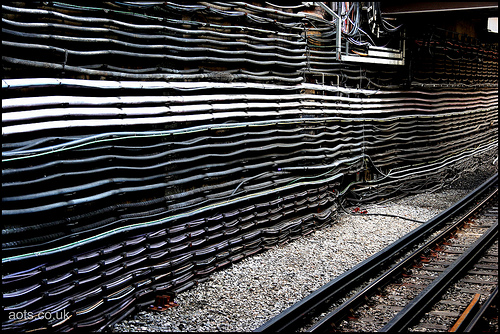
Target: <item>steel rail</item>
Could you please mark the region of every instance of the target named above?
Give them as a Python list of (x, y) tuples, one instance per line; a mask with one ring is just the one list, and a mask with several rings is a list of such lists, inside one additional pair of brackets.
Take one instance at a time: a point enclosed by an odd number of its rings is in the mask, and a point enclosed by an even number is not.
[(456, 278), (463, 274), (476, 260), (498, 237), (498, 222), (497, 222), (465, 252), (437, 278), (416, 297), (401, 311), (379, 331), (384, 332), (404, 331), (424, 313), (446, 290)]
[[(420, 247), (411, 254), (392, 267), (387, 271), (333, 311), (325, 316), (306, 331), (311, 332), (325, 332), (331, 330), (331, 324), (338, 323), (353, 310), (365, 302), (366, 298), (370, 297), (377, 293), (386, 285), (396, 277), (414, 264), (418, 259), (418, 257), (425, 253), (434, 246), (438, 244), (451, 233), (459, 228), (475, 210), (481, 207), (489, 200), (498, 193), (498, 189), (490, 194), (473, 208), (463, 214), (461, 218), (456, 221), (444, 231), (437, 236)], [(415, 313), (413, 309), (411, 312)]]
[(493, 185), (498, 182), (498, 173), (482, 184), (475, 190), (449, 208), (432, 218), (392, 244), (347, 271), (323, 286), (255, 330), (257, 332), (288, 332), (293, 331), (300, 327), (304, 317), (315, 309), (323, 305), (330, 300), (339, 297), (348, 289), (358, 284), (374, 272), (380, 271), (380, 266), (387, 263), (406, 250), (421, 242), (428, 235), (442, 226), (460, 210), (464, 209), (477, 199), (477, 197)]

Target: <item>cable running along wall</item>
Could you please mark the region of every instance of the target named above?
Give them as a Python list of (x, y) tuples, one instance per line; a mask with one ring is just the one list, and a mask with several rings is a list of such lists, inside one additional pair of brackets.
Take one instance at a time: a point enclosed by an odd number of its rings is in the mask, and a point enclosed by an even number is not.
[[(376, 201), (443, 186), (443, 182), (455, 178), (457, 165), (498, 150), (498, 53), (496, 46), (465, 43), (444, 33), (406, 35), (406, 48), (413, 51), (403, 67), (336, 60), (336, 21), (319, 7), (302, 5), (281, 7), (275, 4), (203, 3), (192, 4), (112, 2), (99, 6), (82, 6), (57, 2), (43, 3), (3, 3), (2, 58), (4, 76), (2, 80), (2, 266), (2, 329), (27, 331), (45, 329), (64, 331), (77, 328), (105, 329), (135, 311), (149, 307), (156, 295), (183, 291), (207, 279), (211, 273), (245, 257), (292, 240), (335, 222), (340, 200), (356, 202)], [(373, 7), (342, 3), (341, 40), (362, 58), (369, 47), (391, 46), (402, 30), (382, 19), (368, 20), (379, 12)], [(66, 318), (16, 317), (12, 314), (49, 312), (53, 314), (65, 310)]]

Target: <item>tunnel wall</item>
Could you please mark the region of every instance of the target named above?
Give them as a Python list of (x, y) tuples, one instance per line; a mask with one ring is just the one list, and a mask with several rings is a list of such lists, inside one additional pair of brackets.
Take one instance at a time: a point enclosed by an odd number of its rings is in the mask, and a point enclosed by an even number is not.
[[(445, 31), (424, 31), (407, 35), (405, 66), (338, 62), (335, 51), (335, 26), (321, 10), (300, 5), (283, 8), (267, 4), (165, 4), (149, 5), (110, 3), (95, 7), (57, 3), (19, 3), (3, 4), (2, 157), (2, 294), (2, 328), (21, 330), (43, 329), (66, 330), (77, 328), (104, 329), (133, 312), (148, 307), (157, 295), (179, 293), (207, 279), (212, 272), (250, 255), (297, 238), (334, 222), (340, 200), (363, 203), (436, 188), (456, 176), (456, 165), (498, 148), (498, 47), (468, 40)], [(32, 317), (15, 318), (14, 313), (68, 312), (64, 319)]]

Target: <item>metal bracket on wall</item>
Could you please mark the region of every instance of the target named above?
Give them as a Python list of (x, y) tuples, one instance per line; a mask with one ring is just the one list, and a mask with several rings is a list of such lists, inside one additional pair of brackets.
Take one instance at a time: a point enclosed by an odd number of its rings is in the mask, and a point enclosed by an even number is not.
[[(341, 55), (341, 60), (344, 61), (379, 64), (396, 65), (404, 65), (405, 57), (405, 42), (403, 37), (401, 44), (401, 48), (400, 50), (388, 48), (372, 46), (369, 46), (367, 56), (349, 55), (350, 54)], [(349, 50), (346, 48), (346, 54)]]
[(319, 72), (308, 71), (303, 73), (313, 76), (321, 76), (322, 80), (320, 84), (325, 85), (325, 76), (330, 77), (336, 77), (336, 86), (339, 86), (340, 82), (340, 75), (336, 74), (331, 74), (329, 73)]
[(368, 50), (368, 54), (364, 56), (349, 54), (349, 49), (348, 42), (346, 42), (345, 49), (345, 54), (342, 53), (342, 46), (341, 17), (325, 4), (321, 2), (315, 2), (315, 5), (319, 6), (322, 8), (334, 17), (336, 21), (336, 57), (338, 61), (367, 63), (380, 64), (395, 65), (404, 65), (405, 57), (405, 44), (404, 35), (400, 43), (400, 49), (384, 48), (386, 47), (369, 46)]

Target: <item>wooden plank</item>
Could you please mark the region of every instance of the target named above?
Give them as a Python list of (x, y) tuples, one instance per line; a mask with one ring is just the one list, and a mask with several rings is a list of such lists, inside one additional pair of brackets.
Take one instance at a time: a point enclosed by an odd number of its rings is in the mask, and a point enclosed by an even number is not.
[(450, 305), (461, 306), (465, 307), (468, 305), (466, 304), (458, 301), (452, 300), (444, 300), (440, 301), (440, 303)]
[[(462, 254), (465, 252), (463, 251), (455, 250), (447, 249), (443, 251), (444, 253), (451, 254)], [(464, 247), (465, 249), (465, 246)]]
[(433, 315), (440, 316), (451, 317), (455, 317), (455, 318), (460, 316), (460, 314), (459, 312), (441, 311), (430, 311), (429, 313)]
[(483, 291), (475, 289), (465, 288), (460, 288), (459, 286), (460, 291), (466, 293), (477, 294), (475, 293), (486, 294), (488, 293), (487, 291)]
[(498, 272), (492, 271), (484, 271), (476, 270), (472, 270), (467, 272), (469, 273), (467, 274), (485, 275), (498, 276)]
[(420, 327), (427, 329), (443, 331), (447, 331), (449, 328), (447, 326), (438, 324), (420, 324)]
[(385, 311), (389, 310), (392, 311), (396, 311), (398, 312), (402, 310), (404, 308), (400, 306), (384, 305), (379, 305), (381, 304), (375, 306), (377, 307), (374, 308), (379, 309)]
[(481, 259), (480, 262), (487, 263), (494, 263), (498, 264), (498, 258), (496, 259)]
[(489, 281), (473, 279), (463, 279), (459, 281), (461, 282), (468, 283), (478, 284), (489, 285), (496, 285), (499, 283), (495, 281)]
[(498, 269), (498, 265), (492, 265), (482, 264), (478, 264), (474, 266), (475, 268), (480, 269), (499, 270)]
[(431, 271), (438, 272), (442, 272), (447, 268), (439, 267), (429, 266), (425, 266), (425, 267), (421, 269)]

